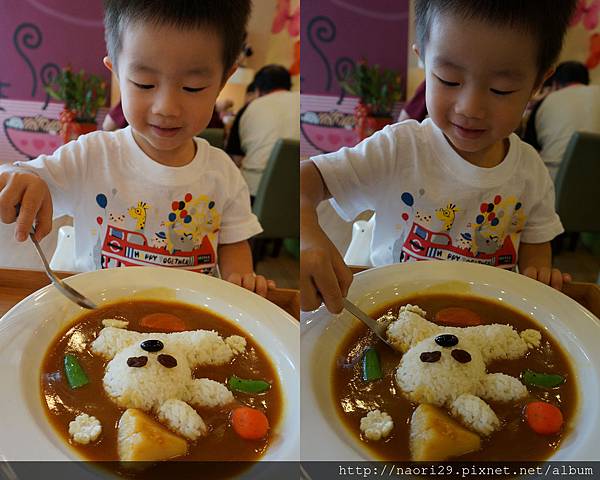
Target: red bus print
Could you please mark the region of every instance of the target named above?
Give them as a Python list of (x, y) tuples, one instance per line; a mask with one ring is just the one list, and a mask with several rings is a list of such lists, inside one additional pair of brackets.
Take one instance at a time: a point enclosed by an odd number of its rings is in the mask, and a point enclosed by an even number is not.
[(101, 253), (101, 268), (108, 268), (126, 266), (152, 265), (157, 266), (168, 266), (206, 273), (210, 271), (215, 265), (215, 252), (208, 238), (204, 237), (199, 248), (187, 252), (177, 251), (171, 254), (166, 249), (149, 246), (145, 235), (136, 231), (130, 231), (108, 225)]
[(400, 254), (400, 262), (436, 259), (441, 260), (447, 260), (464, 261), (485, 264), (510, 269), (516, 264), (516, 252), (511, 240), (510, 236), (507, 235), (501, 248), (493, 253), (482, 253), (474, 254), (466, 249), (462, 249), (452, 245), (452, 240), (449, 235), (443, 232), (433, 232), (414, 222), (411, 230), (405, 241)]

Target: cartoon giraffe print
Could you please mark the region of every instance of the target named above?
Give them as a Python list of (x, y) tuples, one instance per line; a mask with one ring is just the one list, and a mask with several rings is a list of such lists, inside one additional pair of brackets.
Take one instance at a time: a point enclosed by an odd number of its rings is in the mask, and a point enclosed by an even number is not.
[(440, 208), (435, 210), (435, 214), (438, 219), (443, 222), (443, 229), (446, 231), (450, 231), (454, 222), (456, 214), (459, 210), (454, 204), (449, 202), (445, 208)]
[(143, 201), (139, 201), (136, 207), (130, 207), (128, 212), (131, 217), (136, 220), (136, 230), (144, 230), (145, 225), (147, 216), (147, 210), (151, 207)]

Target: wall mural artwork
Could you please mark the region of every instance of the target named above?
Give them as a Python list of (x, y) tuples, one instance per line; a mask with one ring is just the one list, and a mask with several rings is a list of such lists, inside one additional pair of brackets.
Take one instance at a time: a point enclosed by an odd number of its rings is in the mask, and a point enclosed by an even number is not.
[[(371, 0), (368, 10), (364, 8), (364, 2), (357, 0), (324, 0), (320, 1), (305, 1), (302, 8), (303, 48), (301, 60), (301, 157), (334, 151), (342, 147), (355, 145), (359, 138), (354, 129), (354, 109), (358, 102), (357, 98), (347, 97), (338, 82), (354, 69), (359, 58), (367, 58), (372, 63), (401, 72), (402, 78), (406, 77), (408, 22), (408, 0)], [(397, 115), (402, 105), (398, 105), (393, 113)]]
[(575, 13), (573, 17), (565, 40), (565, 44), (560, 59), (561, 61), (574, 60), (580, 61), (586, 65), (590, 71), (590, 79), (592, 84), (600, 84), (600, 0), (579, 0)]
[[(60, 134), (59, 114), (63, 104), (52, 102), (44, 88), (52, 82), (63, 66), (69, 65), (103, 76), (108, 82), (110, 77), (101, 61), (105, 53), (102, 18), (102, 2), (85, 2), (85, 6), (70, 0), (25, 1), (3, 0), (7, 5), (3, 9), (3, 24), (7, 26), (0, 31), (0, 163), (6, 163), (34, 158), (41, 154), (51, 154), (63, 143)], [(99, 124), (106, 112), (104, 108), (96, 120)]]
[(296, 81), (300, 73), (300, 10), (301, 12), (300, 0), (277, 0), (271, 28), (266, 63), (275, 63), (280, 64), (286, 67), (292, 77), (293, 84), (296, 85)]

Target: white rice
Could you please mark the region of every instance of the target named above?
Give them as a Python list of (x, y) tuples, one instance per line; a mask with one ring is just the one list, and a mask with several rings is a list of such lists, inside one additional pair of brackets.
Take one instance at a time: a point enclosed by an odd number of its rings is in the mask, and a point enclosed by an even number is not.
[(473, 395), (466, 394), (460, 396), (451, 403), (450, 408), (452, 415), (461, 420), (462, 423), (480, 434), (487, 436), (500, 427), (500, 421), (489, 405), (480, 398)]
[(233, 394), (222, 384), (209, 379), (204, 378), (202, 379), (195, 379), (192, 383), (188, 385), (187, 391), (185, 399), (192, 405), (198, 408), (205, 407), (212, 408), (226, 405), (234, 400)]
[(74, 420), (69, 423), (69, 434), (75, 442), (85, 445), (96, 440), (100, 436), (102, 429), (101, 423), (96, 417), (83, 413), (77, 416)]
[(368, 412), (366, 416), (362, 417), (360, 421), (360, 428), (366, 438), (373, 441), (377, 441), (384, 437), (388, 436), (394, 425), (391, 416), (385, 412), (381, 412), (380, 410), (374, 410)]
[(200, 416), (193, 408), (183, 401), (174, 399), (170, 399), (163, 403), (159, 408), (157, 412), (159, 420), (166, 425), (172, 430), (186, 438), (192, 441), (207, 434), (208, 430), (203, 420)]

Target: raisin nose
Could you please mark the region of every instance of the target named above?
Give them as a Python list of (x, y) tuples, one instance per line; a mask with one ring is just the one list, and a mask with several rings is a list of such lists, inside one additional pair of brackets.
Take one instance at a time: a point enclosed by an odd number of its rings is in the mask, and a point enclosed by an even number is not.
[(143, 341), (140, 345), (141, 349), (148, 352), (156, 352), (161, 350), (164, 348), (164, 344), (159, 340), (153, 339)]
[(435, 341), (439, 346), (446, 347), (451, 347), (457, 345), (459, 340), (458, 339), (455, 335), (451, 334), (442, 334), (435, 337)]

